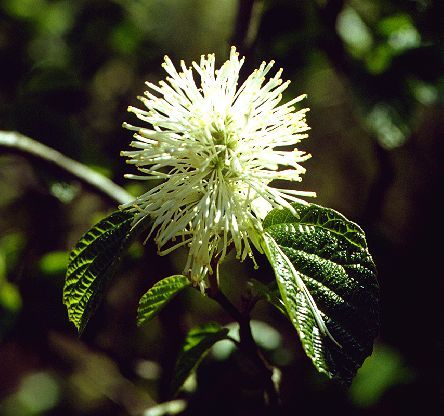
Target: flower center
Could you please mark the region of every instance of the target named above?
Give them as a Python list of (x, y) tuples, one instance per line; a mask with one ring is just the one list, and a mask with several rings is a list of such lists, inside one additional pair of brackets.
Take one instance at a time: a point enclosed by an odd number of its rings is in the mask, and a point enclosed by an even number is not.
[(237, 178), (241, 172), (236, 151), (238, 144), (238, 137), (233, 128), (233, 122), (228, 116), (223, 123), (219, 123), (213, 122), (211, 126), (211, 134), (213, 141), (215, 153), (210, 163), (210, 169), (217, 172), (225, 178)]

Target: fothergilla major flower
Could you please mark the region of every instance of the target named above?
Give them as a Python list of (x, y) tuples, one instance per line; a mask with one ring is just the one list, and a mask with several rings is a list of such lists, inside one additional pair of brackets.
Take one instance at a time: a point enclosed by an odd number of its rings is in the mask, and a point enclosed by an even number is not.
[(149, 215), (152, 222), (150, 235), (154, 234), (160, 254), (166, 254), (181, 246), (190, 247), (184, 272), (196, 284), (205, 287), (207, 273), (213, 273), (212, 260), (217, 253), (220, 262), (226, 256), (228, 246), (234, 246), (238, 258), (253, 257), (251, 244), (261, 251), (262, 219), (271, 208), (282, 206), (292, 209), (290, 203), (306, 196), (314, 196), (314, 192), (306, 192), (273, 186), (274, 180), (299, 181), (305, 170), (300, 164), (311, 156), (295, 148), (296, 143), (307, 136), (306, 108), (296, 111), (294, 105), (303, 99), (304, 94), (281, 105), (282, 93), (290, 84), (281, 80), (282, 69), (266, 79), (275, 62), (263, 63), (239, 86), (239, 73), (244, 61), (233, 46), (229, 59), (217, 70), (214, 55), (201, 56), (200, 63), (193, 62), (189, 68), (181, 61), (179, 72), (167, 56), (162, 66), (169, 75), (157, 85), (147, 82), (148, 90), (143, 97), (139, 97), (145, 108), (128, 107), (144, 124), (140, 127), (124, 123), (124, 127), (135, 132), (130, 151), (122, 151), (122, 155), (128, 158), (127, 163), (136, 165), (139, 175), (127, 174), (127, 178), (143, 180), (158, 180), (158, 184), (122, 208), (130, 208), (136, 211), (135, 223)]

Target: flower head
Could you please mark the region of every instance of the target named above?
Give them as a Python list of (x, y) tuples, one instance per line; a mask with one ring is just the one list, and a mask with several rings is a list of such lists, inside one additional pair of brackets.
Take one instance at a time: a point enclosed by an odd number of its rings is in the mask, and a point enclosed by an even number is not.
[(185, 272), (193, 281), (204, 287), (206, 274), (213, 272), (211, 261), (217, 253), (223, 260), (228, 246), (233, 245), (239, 258), (243, 260), (252, 254), (251, 242), (259, 251), (262, 231), (262, 219), (271, 208), (282, 206), (292, 209), (289, 202), (300, 201), (300, 196), (312, 196), (314, 193), (274, 187), (271, 182), (275, 180), (300, 181), (305, 169), (299, 164), (311, 156), (293, 147), (305, 136), (308, 129), (305, 118), (308, 109), (295, 110), (294, 104), (304, 99), (302, 95), (284, 104), (280, 104), (283, 92), (290, 83), (281, 81), (282, 69), (266, 81), (274, 62), (263, 63), (238, 87), (239, 73), (244, 61), (232, 47), (229, 60), (215, 70), (215, 55), (202, 56), (199, 64), (195, 62), (188, 68), (182, 60), (179, 73), (167, 56), (162, 66), (169, 76), (157, 85), (147, 82), (148, 90), (140, 99), (146, 109), (128, 108), (147, 125), (139, 127), (124, 123), (124, 127), (135, 132), (131, 145), (135, 150), (121, 152), (128, 158), (127, 163), (136, 165), (140, 175), (128, 174), (128, 178), (144, 180), (161, 180), (158, 184), (126, 206), (138, 211), (135, 222), (149, 215), (153, 222), (150, 235), (155, 232), (155, 238), (160, 254), (167, 254), (179, 246), (188, 245), (189, 251)]

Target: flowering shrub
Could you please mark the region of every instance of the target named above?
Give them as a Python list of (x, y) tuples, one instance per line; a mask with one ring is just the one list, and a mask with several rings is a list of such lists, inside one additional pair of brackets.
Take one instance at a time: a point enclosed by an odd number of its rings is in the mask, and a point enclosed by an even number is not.
[[(140, 174), (126, 174), (129, 179), (157, 181), (155, 186), (99, 223), (85, 234), (72, 251), (63, 298), (71, 320), (81, 332), (98, 303), (121, 255), (135, 237), (144, 232), (153, 237), (162, 256), (182, 246), (188, 247), (188, 258), (182, 274), (166, 277), (158, 282), (141, 298), (138, 311), (138, 324), (143, 324), (154, 317), (179, 291), (193, 287), (217, 301), (239, 322), (240, 334), (239, 347), (253, 357), (256, 365), (264, 370), (264, 390), (269, 401), (277, 401), (277, 388), (272, 382), (273, 372), (258, 352), (249, 325), (249, 314), (258, 300), (266, 300), (288, 317), (296, 329), (306, 353), (318, 370), (347, 384), (371, 351), (378, 327), (379, 293), (375, 266), (368, 251), (363, 230), (336, 211), (306, 202), (302, 198), (316, 194), (288, 188), (290, 182), (300, 181), (305, 170), (300, 164), (311, 156), (294, 147), (307, 136), (306, 109), (298, 110), (294, 107), (304, 96), (282, 103), (282, 94), (289, 82), (281, 82), (282, 69), (267, 79), (274, 63), (263, 63), (239, 86), (239, 74), (244, 60), (232, 47), (229, 59), (216, 71), (214, 55), (204, 56), (189, 68), (181, 61), (179, 73), (167, 56), (163, 65), (168, 77), (157, 85), (147, 82), (149, 90), (140, 99), (145, 108), (128, 108), (145, 124), (138, 126), (125, 123), (124, 128), (134, 131), (133, 150), (123, 151), (128, 163), (136, 166)], [(247, 308), (241, 313), (219, 289), (218, 267), (232, 248), (240, 260), (253, 256), (253, 248), (267, 257), (277, 279), (266, 284), (256, 281), (249, 282), (253, 293)], [(229, 339), (226, 328), (213, 324), (192, 329), (177, 362), (173, 393), (177, 391), (211, 346), (222, 339)], [(274, 180), (288, 181), (285, 187), (276, 188)]]

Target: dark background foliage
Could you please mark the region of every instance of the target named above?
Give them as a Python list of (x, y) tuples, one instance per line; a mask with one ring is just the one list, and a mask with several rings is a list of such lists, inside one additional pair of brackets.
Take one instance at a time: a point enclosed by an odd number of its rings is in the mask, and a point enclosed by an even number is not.
[[(270, 360), (282, 369), (283, 414), (347, 414), (380, 415), (431, 414), (433, 406), (444, 407), (443, 359), (444, 342), (442, 305), (444, 282), (440, 268), (443, 232), (440, 197), (443, 188), (444, 8), (439, 0), (305, 0), (224, 0), (0, 0), (0, 129), (20, 131), (107, 175), (136, 196), (144, 187), (122, 179), (128, 168), (118, 153), (129, 146), (130, 134), (119, 126), (133, 118), (125, 111), (144, 90), (144, 80), (159, 81), (163, 55), (168, 54), (173, 61), (198, 59), (201, 53), (214, 52), (221, 63), (234, 43), (247, 57), (244, 75), (263, 60), (274, 59), (292, 82), (287, 97), (308, 93), (310, 137), (299, 146), (312, 154), (302, 188), (318, 192), (316, 203), (337, 209), (364, 227), (378, 269), (382, 295), (382, 325), (373, 356), (366, 361), (349, 390), (318, 375), (303, 352), (292, 325), (264, 304), (254, 310), (256, 334)], [(168, 387), (175, 359), (186, 331), (194, 325), (212, 320), (228, 325), (230, 318), (214, 303), (191, 290), (180, 295), (156, 319), (140, 329), (135, 326), (137, 300), (158, 279), (182, 271), (184, 252), (158, 259), (154, 245), (134, 244), (99, 309), (81, 339), (68, 321), (61, 297), (68, 251), (85, 230), (117, 206), (45, 164), (0, 148), (0, 413), (6, 415), (113, 415), (140, 414), (155, 403), (168, 400)], [(260, 394), (241, 356), (229, 353), (224, 343), (202, 363), (194, 385), (180, 395), (188, 401), (187, 414), (264, 415)], [(222, 271), (224, 290), (238, 303), (248, 275), (266, 281), (273, 277), (270, 268), (260, 259), (260, 270), (254, 271), (251, 263), (230, 261)]]

